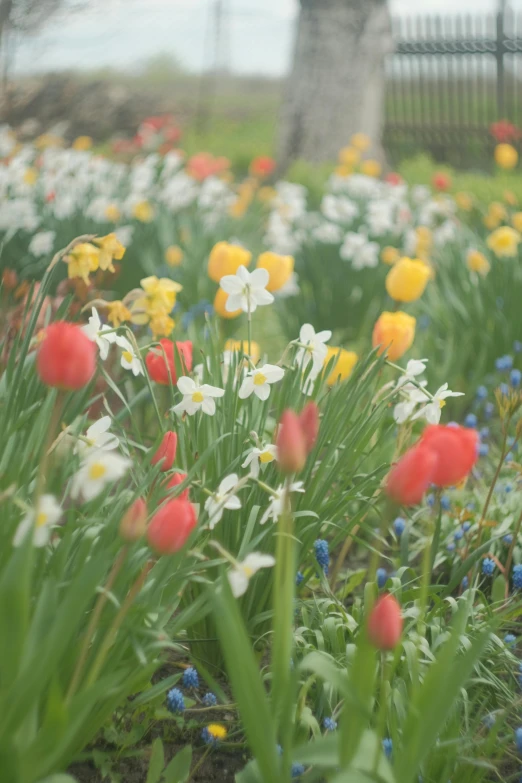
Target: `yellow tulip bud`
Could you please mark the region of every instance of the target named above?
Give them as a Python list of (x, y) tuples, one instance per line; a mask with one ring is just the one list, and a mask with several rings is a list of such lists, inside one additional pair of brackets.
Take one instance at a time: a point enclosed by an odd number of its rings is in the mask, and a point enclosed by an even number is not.
[(355, 352), (346, 350), (341, 348), (332, 347), (328, 346), (324, 366), (326, 367), (333, 357), (337, 357), (327, 378), (327, 385), (332, 386), (349, 378), (352, 373), (354, 367), (358, 360), (358, 356)]
[(241, 315), (242, 311), (241, 309), (232, 312), (228, 312), (225, 308), (226, 302), (228, 298), (228, 295), (223, 289), (219, 288), (216, 293), (213, 305), (216, 313), (221, 317), (227, 319), (233, 319)]
[(386, 264), (391, 266), (398, 262), (400, 258), (400, 254), (398, 250), (392, 246), (388, 246), (383, 248), (381, 252), (381, 260)]
[(172, 267), (176, 267), (181, 265), (183, 260), (183, 252), (179, 246), (175, 245), (171, 245), (166, 249), (165, 254), (165, 260), (168, 265)]
[(339, 152), (339, 164), (348, 166), (352, 167), (358, 164), (360, 159), (360, 151), (354, 147), (348, 146), (343, 148)]
[(506, 170), (514, 169), (518, 162), (518, 152), (512, 145), (505, 143), (496, 145), (494, 154), (495, 162), (502, 168)]
[(250, 264), (252, 254), (247, 250), (240, 246), (221, 241), (213, 247), (209, 257), (208, 266), (208, 275), (214, 282), (219, 282), (223, 276), (236, 274), (238, 268), (242, 265), (246, 267)]
[(381, 175), (382, 167), (378, 161), (371, 159), (362, 162), (360, 168), (362, 173), (368, 177), (377, 178)]
[(258, 258), (256, 268), (262, 268), (268, 271), (269, 275), (269, 281), (266, 287), (268, 291), (272, 292), (280, 290), (291, 278), (294, 268), (294, 258), (291, 256), (283, 256), (270, 251), (262, 253)]
[(413, 343), (415, 334), (416, 319), (413, 317), (401, 311), (395, 312), (383, 312), (379, 317), (374, 327), (372, 338), (372, 343), (374, 348), (379, 347), (378, 353), (381, 354), (386, 351), (389, 361), (396, 361), (403, 356)]
[(482, 252), (471, 248), (467, 253), (466, 258), (466, 263), (469, 270), (477, 273), (485, 277), (490, 270), (490, 266), (489, 262)]
[(418, 259), (412, 259), (404, 257), (399, 260), (390, 270), (386, 278), (386, 289), (388, 293), (395, 301), (406, 302), (411, 302), (416, 300), (422, 295), (431, 276), (431, 271), (429, 266), (425, 262)]
[(365, 151), (369, 147), (371, 143), (371, 139), (367, 135), (363, 133), (356, 133), (350, 138), (351, 145), (360, 151)]
[(249, 355), (250, 360), (255, 364), (259, 361), (260, 355), (260, 348), (257, 342), (251, 340), (250, 347), (250, 356), (248, 352), (249, 345), (247, 340), (238, 340), (228, 339), (225, 343), (224, 349), (231, 352), (242, 351), (247, 356)]

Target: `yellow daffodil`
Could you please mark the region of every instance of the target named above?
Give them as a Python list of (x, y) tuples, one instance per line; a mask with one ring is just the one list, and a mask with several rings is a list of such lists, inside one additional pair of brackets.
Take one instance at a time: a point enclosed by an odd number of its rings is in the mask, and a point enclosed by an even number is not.
[(105, 217), (107, 221), (114, 223), (118, 222), (121, 218), (121, 214), (120, 210), (116, 205), (112, 203), (107, 206), (105, 210)]
[(351, 137), (350, 141), (351, 145), (361, 152), (365, 151), (369, 147), (371, 143), (371, 139), (367, 135), (363, 133), (356, 133)]
[(257, 198), (260, 202), (264, 203), (269, 203), (277, 196), (277, 192), (274, 187), (268, 186), (262, 186), (257, 192)]
[(64, 259), (68, 266), (68, 276), (70, 279), (77, 278), (81, 278), (87, 286), (89, 284), (89, 274), (97, 270), (99, 266), (100, 256), (100, 250), (91, 243), (80, 243), (74, 247)]
[[(238, 340), (228, 339), (225, 343), (224, 349), (231, 352), (242, 351), (248, 357), (248, 340)], [(249, 358), (255, 365), (259, 361), (260, 355), (260, 348), (257, 342), (251, 340), (250, 348), (251, 352)]]
[(294, 258), (291, 256), (285, 256), (269, 251), (267, 251), (259, 255), (256, 266), (267, 270), (269, 274), (269, 281), (266, 287), (268, 291), (272, 292), (280, 290), (290, 279), (293, 273), (294, 267)]
[(79, 136), (73, 141), (72, 148), (77, 151), (86, 151), (90, 149), (93, 145), (93, 141), (91, 137), (86, 135)]
[(487, 275), (490, 269), (490, 264), (484, 254), (479, 251), (474, 249), (469, 249), (466, 255), (466, 263), (469, 270), (477, 273), (484, 277)]
[(382, 168), (381, 164), (377, 160), (370, 159), (362, 161), (360, 168), (361, 172), (366, 176), (374, 178), (378, 178), (381, 174)]
[(182, 290), (182, 286), (178, 283), (168, 278), (158, 278), (155, 276), (150, 276), (139, 281), (145, 294), (145, 301), (144, 305), (147, 312), (155, 313), (159, 310), (165, 310), (170, 313), (176, 302), (177, 293)]
[(388, 246), (383, 248), (381, 252), (381, 260), (386, 264), (391, 266), (395, 264), (400, 258), (400, 252), (395, 248), (391, 246)]
[(248, 267), (250, 263), (252, 254), (247, 250), (239, 245), (235, 245), (224, 241), (220, 241), (212, 249), (209, 257), (208, 266), (208, 275), (212, 281), (219, 282), (224, 275), (234, 275), (240, 266)]
[(29, 186), (34, 186), (38, 179), (38, 171), (33, 167), (28, 167), (25, 171), (23, 175), (23, 183)]
[(517, 212), (512, 215), (511, 221), (513, 226), (518, 232), (522, 232), (522, 212)]
[(94, 240), (94, 242), (99, 248), (99, 267), (103, 270), (115, 271), (112, 263), (113, 259), (117, 260), (121, 260), (125, 252), (125, 248), (117, 238), (116, 233), (111, 233), (107, 235)]
[(241, 309), (236, 310), (232, 312), (227, 311), (225, 307), (228, 297), (229, 296), (223, 289), (219, 288), (216, 293), (213, 305), (216, 313), (221, 317), (227, 319), (233, 319), (243, 314)]
[(403, 257), (391, 268), (386, 278), (386, 289), (388, 293), (395, 301), (406, 302), (411, 302), (416, 300), (422, 295), (431, 276), (431, 271), (429, 266), (422, 260)]
[(340, 150), (338, 158), (341, 165), (347, 165), (345, 166), (353, 167), (359, 163), (360, 159), (360, 150), (352, 146), (346, 146)]
[(244, 216), (248, 208), (250, 201), (244, 198), (239, 197), (228, 207), (228, 212), (231, 217), (238, 219)]
[(181, 248), (177, 245), (171, 245), (166, 249), (165, 254), (165, 260), (167, 264), (171, 267), (176, 267), (181, 265), (183, 260), (183, 252)]
[(154, 211), (151, 205), (148, 201), (144, 200), (137, 203), (134, 207), (132, 212), (134, 217), (141, 222), (147, 223), (152, 221), (154, 215)]
[(458, 207), (463, 211), (470, 212), (473, 208), (473, 197), (469, 193), (463, 192), (458, 192), (455, 196), (455, 201)]
[(506, 190), (503, 194), (503, 200), (511, 206), (517, 206), (518, 204), (518, 200), (517, 196), (514, 192), (510, 190)]
[(508, 226), (499, 227), (489, 235), (487, 239), (487, 246), (499, 257), (516, 257), (518, 250), (518, 246), (522, 238), (521, 234), (514, 229)]
[(334, 171), (335, 175), (343, 178), (351, 176), (353, 173), (353, 167), (349, 166), (345, 164), (343, 164), (336, 167)]
[(175, 321), (168, 315), (162, 312), (158, 312), (149, 320), (149, 326), (155, 339), (162, 337), (168, 337), (172, 332), (175, 326)]
[(107, 303), (108, 314), (107, 317), (108, 321), (115, 327), (119, 326), (123, 323), (131, 320), (132, 315), (130, 311), (120, 299)]
[(506, 170), (514, 169), (518, 162), (518, 152), (512, 145), (505, 143), (496, 145), (494, 155), (497, 165)]
[(358, 360), (358, 355), (354, 352), (339, 348), (328, 346), (326, 357), (324, 361), (325, 368), (333, 357), (337, 357), (327, 378), (327, 384), (330, 386), (348, 379), (352, 373), (354, 367)]
[(383, 312), (379, 317), (374, 327), (372, 338), (372, 343), (374, 348), (379, 346), (379, 354), (386, 351), (389, 361), (396, 361), (403, 356), (413, 343), (415, 336), (416, 319), (408, 314), (401, 311), (395, 312)]
[(508, 217), (507, 211), (504, 205), (500, 202), (490, 202), (487, 213), (483, 219), (484, 225), (491, 231), (498, 227), (501, 223), (506, 221)]

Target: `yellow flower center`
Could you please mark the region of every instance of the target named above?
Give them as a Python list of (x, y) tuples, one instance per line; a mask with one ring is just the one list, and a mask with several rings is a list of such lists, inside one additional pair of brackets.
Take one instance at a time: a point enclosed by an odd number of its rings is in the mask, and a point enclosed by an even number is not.
[(125, 360), (129, 363), (131, 363), (133, 358), (131, 352), (126, 350), (127, 351), (123, 351), (122, 355)]
[(261, 373), (256, 373), (254, 376), (253, 381), (255, 386), (260, 386), (266, 383), (267, 380), (265, 376)]
[(94, 480), (100, 479), (104, 476), (107, 471), (106, 466), (101, 463), (93, 463), (89, 470), (89, 479)]
[(46, 524), (49, 515), (44, 512), (40, 512), (36, 515), (36, 519), (35, 521), (36, 527), (40, 527)]
[(273, 454), (267, 451), (263, 451), (259, 456), (259, 458), (260, 462), (264, 464), (272, 462), (274, 458)]
[(195, 403), (199, 403), (203, 402), (204, 398), (203, 393), (202, 395), (201, 391), (197, 391), (192, 394), (192, 401)]
[(441, 409), (446, 405), (446, 404), (445, 400), (441, 400), (443, 399), (439, 400), (439, 405)]
[(253, 576), (254, 572), (254, 570), (250, 567), (244, 565), (243, 564), (242, 569), (244, 573), (247, 577), (249, 579)]

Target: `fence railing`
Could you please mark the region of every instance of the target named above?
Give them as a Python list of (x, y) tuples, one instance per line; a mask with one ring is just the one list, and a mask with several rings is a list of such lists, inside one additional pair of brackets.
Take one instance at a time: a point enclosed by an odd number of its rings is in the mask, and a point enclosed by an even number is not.
[(393, 19), (395, 50), (387, 61), (385, 145), (392, 160), (422, 150), (429, 151), (435, 158), (458, 166), (480, 164), (489, 159), (494, 140), (489, 130), (492, 123), (504, 118), (522, 128), (522, 16), (509, 9), (501, 13), (478, 16), (464, 15), (448, 17), (434, 16)]

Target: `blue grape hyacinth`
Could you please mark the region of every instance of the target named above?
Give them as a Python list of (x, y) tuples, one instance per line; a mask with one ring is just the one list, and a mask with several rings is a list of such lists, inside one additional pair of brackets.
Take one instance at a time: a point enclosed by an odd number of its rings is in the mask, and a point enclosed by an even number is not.
[(513, 387), (517, 387), (521, 384), (522, 380), (522, 372), (518, 369), (512, 369), (510, 375), (510, 382)]
[(513, 566), (513, 587), (516, 589), (522, 589), (522, 564)]
[(478, 400), (482, 400), (486, 399), (488, 395), (488, 391), (486, 386), (482, 385), (481, 385), (477, 388), (476, 393), (476, 397)]
[(504, 643), (508, 646), (514, 646), (516, 643), (516, 637), (513, 633), (509, 633), (505, 635), (504, 639)]
[(194, 667), (189, 667), (184, 671), (182, 681), (184, 686), (190, 689), (194, 689), (199, 687), (199, 679), (197, 671)]
[(377, 584), (379, 588), (380, 589), (381, 589), (385, 586), (388, 576), (386, 569), (382, 568), (378, 568), (376, 572)]
[(486, 576), (490, 576), (494, 573), (495, 567), (495, 562), (490, 558), (486, 557), (482, 562), (482, 574)]
[(202, 703), (207, 707), (212, 707), (217, 705), (217, 698), (214, 693), (210, 692), (208, 692), (203, 696)]
[(325, 575), (328, 575), (328, 569), (330, 560), (329, 555), (329, 546), (327, 541), (322, 539), (315, 540), (314, 546), (316, 559), (318, 563), (321, 567)]
[(469, 428), (475, 428), (477, 425), (478, 421), (477, 416), (473, 413), (468, 413), (465, 418), (464, 422), (464, 426), (465, 426)]
[(296, 586), (300, 586), (304, 580), (304, 576), (301, 571), (298, 571), (296, 574), (296, 578), (295, 580)]
[(394, 531), (397, 536), (400, 537), (404, 531), (406, 527), (406, 523), (405, 519), (401, 517), (398, 517), (394, 520), (393, 525)]
[(323, 720), (323, 728), (327, 731), (333, 731), (337, 729), (337, 723), (333, 718), (329, 717), (325, 717)]
[(167, 707), (170, 712), (175, 713), (179, 713), (185, 711), (185, 704), (184, 697), (181, 691), (177, 688), (173, 688), (167, 692)]
[(387, 758), (390, 758), (392, 754), (393, 748), (393, 743), (391, 738), (386, 738), (382, 740), (382, 746), (385, 754)]
[(293, 778), (297, 778), (303, 775), (305, 771), (305, 767), (303, 764), (297, 763), (293, 763), (291, 769), (291, 777)]

